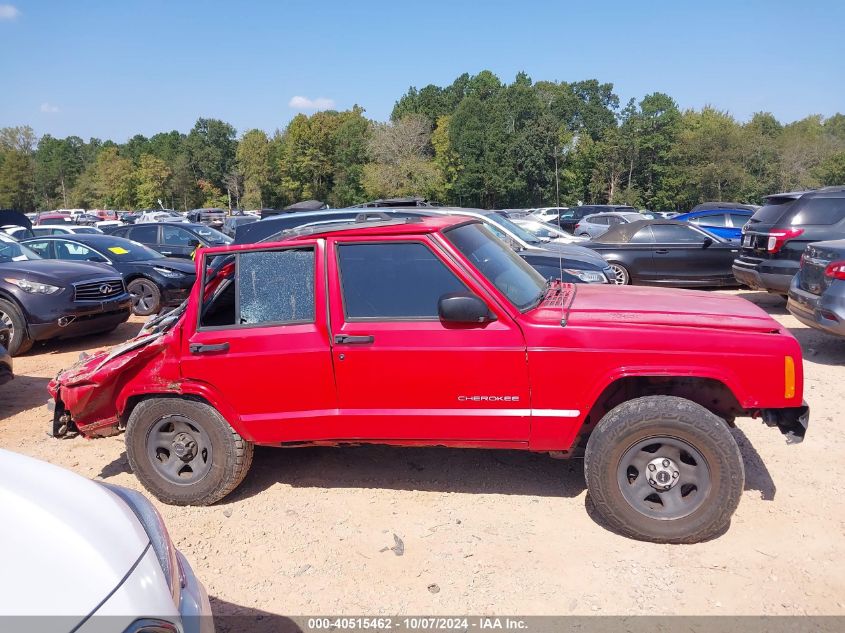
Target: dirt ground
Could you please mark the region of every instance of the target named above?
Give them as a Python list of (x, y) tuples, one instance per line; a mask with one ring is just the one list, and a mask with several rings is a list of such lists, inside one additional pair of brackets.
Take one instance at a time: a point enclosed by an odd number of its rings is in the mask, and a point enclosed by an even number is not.
[[(209, 591), (216, 614), (332, 614), (365, 615), (440, 614), (826, 614), (845, 614), (845, 449), (842, 407), (845, 397), (845, 342), (799, 325), (785, 310), (782, 300), (761, 293), (740, 292), (789, 327), (802, 344), (811, 424), (805, 443), (787, 447), (780, 433), (753, 420), (741, 419), (736, 434), (748, 472), (745, 492), (730, 529), (716, 540), (692, 546), (655, 545), (632, 541), (610, 532), (591, 515), (580, 461), (558, 461), (543, 455), (481, 450), (362, 448), (257, 449), (253, 469), (237, 492), (210, 508), (174, 508), (154, 501), (168, 524), (171, 535)], [(136, 318), (110, 335), (49, 344), (15, 360), (16, 379), (0, 389), (0, 446), (67, 467), (85, 476), (141, 489), (128, 467), (122, 436), (98, 440), (53, 440), (47, 436), (46, 382), (81, 353), (117, 343), (135, 334), (142, 320)]]

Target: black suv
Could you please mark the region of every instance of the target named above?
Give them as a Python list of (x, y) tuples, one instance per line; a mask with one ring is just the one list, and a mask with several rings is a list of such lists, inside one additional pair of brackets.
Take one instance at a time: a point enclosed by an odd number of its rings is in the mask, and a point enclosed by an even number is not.
[(191, 259), (195, 250), (200, 247), (222, 246), (231, 243), (232, 239), (212, 227), (197, 223), (143, 223), (113, 228), (108, 231), (108, 234), (138, 242), (168, 257), (178, 257)]
[(734, 261), (733, 272), (737, 281), (754, 289), (764, 290), (786, 296), (793, 276), (799, 271), (801, 256), (807, 245), (813, 242), (845, 238), (845, 185), (809, 191), (783, 193), (767, 196), (765, 205), (757, 211), (743, 228), (740, 256)]

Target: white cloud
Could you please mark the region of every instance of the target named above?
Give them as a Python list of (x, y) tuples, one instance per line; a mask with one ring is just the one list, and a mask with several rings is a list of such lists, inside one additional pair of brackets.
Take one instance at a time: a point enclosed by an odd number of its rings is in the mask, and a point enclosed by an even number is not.
[(58, 106), (45, 102), (40, 105), (40, 111), (43, 113), (47, 113), (52, 114), (60, 112), (60, 110)]
[(334, 100), (323, 97), (312, 99), (302, 96), (294, 96), (289, 102), (289, 107), (298, 110), (325, 110), (332, 109), (336, 106)]
[(14, 20), (22, 14), (19, 9), (13, 5), (9, 4), (0, 4), (0, 21), (5, 20)]

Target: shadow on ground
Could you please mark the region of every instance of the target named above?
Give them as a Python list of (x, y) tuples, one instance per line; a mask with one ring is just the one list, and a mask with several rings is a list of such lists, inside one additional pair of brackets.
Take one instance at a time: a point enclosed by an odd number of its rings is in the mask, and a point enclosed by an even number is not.
[(261, 610), (231, 603), (214, 596), (209, 596), (214, 620), (215, 633), (301, 633), (302, 629), (291, 619), (285, 616), (271, 613)]
[(111, 332), (77, 337), (65, 340), (58, 339), (35, 344), (30, 352), (25, 356), (33, 356), (46, 353), (51, 354), (87, 351), (93, 348), (104, 348), (120, 344), (135, 337), (143, 324), (131, 321), (122, 324)]
[[(45, 421), (49, 417), (45, 406), (49, 398), (49, 394), (46, 388), (50, 378), (17, 375), (13, 380), (0, 387), (0, 422), (24, 411), (38, 407), (44, 407)], [(47, 422), (45, 422), (45, 432), (47, 429)]]
[(440, 448), (400, 448), (385, 446), (317, 447), (286, 449), (256, 447), (252, 469), (243, 484), (227, 500), (234, 502), (256, 495), (277, 483), (298, 487), (341, 488), (371, 488), (420, 491), (575, 497), (585, 490), (582, 462), (578, 460), (567, 461), (551, 459), (548, 455), (518, 451)]

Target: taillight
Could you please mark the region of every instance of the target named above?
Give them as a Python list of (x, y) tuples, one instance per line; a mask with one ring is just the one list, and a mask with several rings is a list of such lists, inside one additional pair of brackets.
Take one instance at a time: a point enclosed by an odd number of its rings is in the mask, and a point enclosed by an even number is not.
[(576, 230), (580, 228), (580, 222), (576, 223), (576, 224), (574, 228)]
[(768, 252), (773, 253), (777, 253), (784, 245), (787, 240), (800, 236), (804, 231), (804, 229), (798, 228), (793, 228), (782, 231), (769, 232), (767, 248)]
[(825, 270), (824, 275), (833, 279), (845, 280), (845, 261), (837, 261), (829, 263)]

